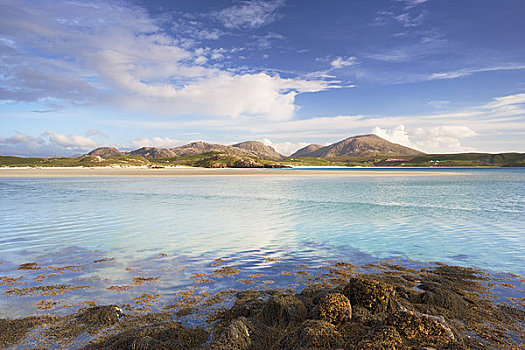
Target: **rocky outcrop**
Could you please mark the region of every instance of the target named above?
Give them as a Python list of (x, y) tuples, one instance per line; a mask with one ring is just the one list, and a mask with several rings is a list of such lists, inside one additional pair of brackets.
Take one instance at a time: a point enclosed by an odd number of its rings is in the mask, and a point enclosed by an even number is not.
[(113, 157), (117, 157), (125, 155), (127, 153), (121, 151), (114, 147), (100, 147), (95, 149), (88, 153), (88, 155), (100, 157), (104, 159)]
[(257, 141), (246, 141), (236, 144), (232, 145), (232, 147), (244, 150), (249, 154), (255, 157), (267, 159), (279, 159), (284, 157), (279, 153), (272, 147), (266, 145), (261, 142)]
[(289, 157), (310, 157), (312, 153), (312, 152), (316, 151), (321, 148), (325, 147), (326, 146), (315, 144), (311, 144), (307, 146), (298, 150)]
[(302, 151), (302, 157), (333, 157), (356, 156), (392, 155), (405, 156), (415, 156), (422, 155), (425, 153), (401, 145), (390, 142), (378, 136), (372, 134), (366, 135), (354, 136), (325, 147), (319, 148), (310, 152)]
[(149, 159), (164, 158), (168, 158), (175, 157), (176, 153), (168, 149), (163, 149), (152, 147), (142, 147), (142, 148), (132, 151), (128, 154), (133, 155), (138, 155)]
[(249, 141), (243, 142), (229, 146), (218, 144), (212, 144), (200, 141), (169, 149), (177, 155), (200, 154), (211, 152), (217, 152), (244, 157), (250, 157), (266, 159), (279, 159), (283, 157), (282, 155), (275, 151), (272, 147), (265, 145), (261, 142), (255, 141)]

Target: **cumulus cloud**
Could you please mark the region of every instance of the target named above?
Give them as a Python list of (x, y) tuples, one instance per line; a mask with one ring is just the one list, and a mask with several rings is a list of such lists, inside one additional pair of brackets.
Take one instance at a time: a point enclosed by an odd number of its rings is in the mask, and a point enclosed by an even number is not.
[(43, 136), (48, 138), (50, 142), (54, 144), (65, 148), (69, 150), (83, 149), (87, 149), (95, 147), (98, 144), (90, 138), (79, 135), (75, 135), (73, 134), (69, 135), (61, 134), (51, 130), (47, 130), (43, 135)]
[(266, 1), (260, 0), (252, 0), (248, 1), (242, 1), (238, 4), (221, 10), (213, 14), (226, 28), (233, 29), (256, 29), (274, 22), (278, 17), (277, 10), (284, 5), (285, 1), (281, 0)]
[(356, 57), (348, 57), (346, 58), (342, 57), (338, 57), (332, 61), (331, 64), (332, 68), (336, 69), (343, 68), (343, 67), (356, 65), (358, 62)]
[(131, 142), (131, 147), (137, 148), (146, 147), (167, 148), (171, 148), (185, 144), (186, 142), (166, 137), (154, 137), (152, 138), (140, 138)]
[(461, 144), (462, 139), (479, 135), (467, 126), (448, 125), (430, 128), (417, 128), (409, 133), (404, 125), (400, 125), (390, 130), (376, 127), (371, 132), (389, 141), (420, 150), (429, 153), (453, 153), (474, 151), (474, 147), (466, 147)]
[(285, 142), (279, 142), (275, 143), (270, 140), (271, 139), (265, 138), (260, 141), (267, 145), (273, 147), (275, 150), (283, 155), (288, 156), (292, 154), (299, 149), (304, 147), (308, 145), (308, 143), (302, 142), (295, 143), (287, 141)]
[(69, 135), (58, 133), (52, 130), (48, 130), (39, 137), (30, 136), (17, 132), (15, 135), (7, 137), (0, 137), (0, 154), (20, 156), (42, 156), (65, 155), (72, 155), (76, 153), (82, 153), (96, 147), (98, 144), (90, 138), (74, 134)]
[[(174, 37), (165, 32), (149, 14), (141, 8), (100, 1), (86, 3), (66, 1), (54, 2), (31, 2), (19, 0), (1, 5), (0, 16), (3, 26), (0, 48), (1, 73), (4, 78), (0, 93), (0, 100), (26, 102), (60, 101), (67, 104), (106, 104), (123, 106), (135, 110), (174, 116), (199, 115), (227, 117), (252, 116), (277, 120), (291, 118), (296, 109), (295, 96), (300, 93), (320, 91), (338, 87), (334, 82), (318, 79), (310, 80), (290, 78), (286, 79), (263, 72), (240, 73), (233, 70), (224, 70), (208, 64), (210, 59), (216, 60), (222, 57), (223, 51), (206, 48), (189, 50), (183, 38)], [(276, 9), (282, 5), (282, 1), (252, 1), (239, 3), (223, 13), (246, 14), (240, 17), (238, 25), (252, 27), (274, 18)]]

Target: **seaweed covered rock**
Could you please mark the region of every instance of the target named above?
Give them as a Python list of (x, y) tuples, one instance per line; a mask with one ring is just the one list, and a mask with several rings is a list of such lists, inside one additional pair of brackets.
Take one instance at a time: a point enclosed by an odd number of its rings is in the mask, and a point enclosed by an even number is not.
[(124, 316), (124, 315), (121, 309), (115, 305), (108, 305), (106, 306), (96, 306), (85, 310), (81, 312), (76, 318), (78, 321), (87, 325), (100, 326), (109, 326), (119, 322), (120, 318)]
[(252, 344), (251, 333), (248, 325), (249, 321), (244, 317), (240, 317), (240, 318), (233, 320), (209, 346), (209, 350), (241, 350), (248, 349)]
[(85, 349), (97, 349), (118, 350), (123, 349), (144, 350), (183, 349), (192, 349), (200, 347), (208, 338), (207, 333), (201, 329), (189, 329), (176, 322), (163, 323), (165, 324), (143, 327), (145, 328), (132, 329), (113, 335), (98, 343), (92, 343), (85, 347)]
[(395, 328), (403, 338), (414, 345), (423, 346), (442, 346), (455, 341), (454, 335), (442, 317), (427, 315), (409, 311), (399, 311), (389, 315), (386, 320), (387, 325)]
[(228, 312), (229, 318), (233, 319), (241, 316), (248, 317), (252, 317), (258, 314), (263, 308), (266, 302), (261, 298), (261, 293), (240, 293), (237, 295), (237, 299), (232, 307)]
[(389, 326), (382, 326), (374, 329), (372, 333), (366, 336), (358, 343), (357, 348), (361, 349), (378, 350), (395, 350), (402, 349), (403, 340), (401, 336), (397, 330), (393, 327)]
[(279, 348), (282, 349), (335, 349), (343, 346), (343, 336), (337, 331), (335, 326), (327, 322), (320, 320), (307, 320), (300, 325), (294, 332), (284, 338), (281, 342)]
[(270, 298), (263, 307), (260, 317), (263, 323), (269, 326), (278, 327), (286, 327), (299, 324), (305, 320), (307, 315), (307, 310), (303, 302), (295, 296), (291, 295), (278, 295)]
[(362, 306), (363, 307), (374, 313), (379, 312), (384, 312), (388, 309), (395, 292), (393, 287), (379, 280), (360, 277), (352, 277), (344, 289), (344, 293), (348, 298), (352, 305)]
[(8, 345), (15, 344), (24, 338), (24, 337), (29, 330), (33, 328), (44, 324), (48, 322), (53, 322), (54, 318), (47, 316), (42, 317), (28, 317), (20, 319), (8, 320), (4, 319), (0, 319), (0, 348), (7, 347)]
[(420, 303), (438, 307), (444, 309), (459, 312), (469, 307), (469, 303), (465, 299), (464, 297), (456, 293), (457, 292), (447, 290), (443, 288), (437, 288), (428, 290), (421, 294), (419, 298)]
[(352, 315), (352, 309), (351, 304), (348, 298), (344, 295), (340, 293), (328, 293), (323, 295), (320, 299), (316, 308), (316, 313), (319, 318), (320, 319), (329, 323), (336, 325), (340, 324), (351, 319)]

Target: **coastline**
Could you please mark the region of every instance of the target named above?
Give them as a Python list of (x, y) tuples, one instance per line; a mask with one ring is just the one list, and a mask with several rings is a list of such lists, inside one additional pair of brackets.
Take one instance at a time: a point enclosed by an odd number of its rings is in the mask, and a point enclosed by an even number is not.
[[(18, 348), (153, 349), (247, 350), (252, 349), (427, 349), (456, 350), (479, 349), (518, 349), (525, 344), (525, 330), (519, 323), (525, 315), (522, 298), (507, 298), (508, 303), (501, 300), (501, 291), (520, 287), (524, 280), (518, 275), (490, 275), (484, 271), (468, 267), (452, 266), (437, 262), (418, 268), (410, 268), (390, 260), (359, 266), (338, 260), (322, 266), (298, 265), (282, 273), (290, 279), (288, 285), (269, 288), (262, 274), (252, 275), (245, 288), (221, 289), (212, 294), (192, 287), (172, 291), (170, 303), (155, 310), (151, 309), (159, 296), (156, 287), (159, 278), (134, 277), (135, 285), (110, 287), (117, 293), (112, 304), (100, 304), (94, 301), (84, 301), (73, 313), (59, 314), (50, 311), (64, 300), (44, 299), (38, 304), (49, 311), (43, 314), (11, 319), (0, 318), (0, 347), (14, 345)], [(212, 264), (212, 272), (195, 274), (192, 278), (196, 283), (210, 284), (222, 279), (238, 279), (244, 272), (220, 258)], [(78, 289), (62, 285), (50, 285), (32, 289), (45, 298), (50, 295), (62, 295)], [(118, 294), (141, 285), (150, 287), (134, 299), (132, 304), (119, 302)], [(8, 295), (27, 292), (20, 280), (11, 279)], [(16, 268), (19, 272), (39, 274), (37, 263), (25, 263)], [(77, 265), (53, 268), (78, 271)], [(300, 280), (303, 287), (297, 288)]]
[(4, 167), (0, 169), (0, 177), (10, 177), (20, 178), (29, 177), (204, 177), (227, 176), (264, 176), (287, 177), (390, 177), (462, 175), (462, 173), (448, 172), (416, 171), (410, 170), (376, 171), (365, 168), (361, 168), (346, 172), (338, 170), (280, 169), (268, 169), (222, 168), (170, 167), (159, 169), (154, 169), (143, 167), (125, 167), (121, 168), (111, 167), (90, 168), (78, 167), (44, 167), (40, 168), (20, 167)]

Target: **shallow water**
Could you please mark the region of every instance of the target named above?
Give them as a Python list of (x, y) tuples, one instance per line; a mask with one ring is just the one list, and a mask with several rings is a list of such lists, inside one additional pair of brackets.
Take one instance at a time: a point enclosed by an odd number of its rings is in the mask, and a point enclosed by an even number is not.
[[(282, 262), (276, 273), (285, 266), (299, 263), (320, 264), (330, 260), (342, 260), (363, 264), (383, 259), (414, 260), (425, 262), (438, 261), (458, 265), (479, 267), (491, 271), (525, 274), (525, 169), (463, 169), (446, 169), (460, 174), (455, 176), (351, 178), (259, 177), (153, 178), (0, 178), (0, 275), (16, 277), (22, 273), (15, 268), (21, 263), (36, 262), (42, 266), (82, 265), (84, 270), (53, 277), (56, 283), (68, 278), (91, 283), (90, 288), (77, 293), (78, 299), (109, 300), (110, 296), (97, 291), (96, 285), (103, 290), (110, 284), (124, 284), (140, 271), (141, 275), (156, 276), (169, 274), (157, 281), (154, 287), (164, 292), (188, 285), (191, 274), (208, 270), (214, 259), (221, 257), (247, 271), (256, 271), (274, 266), (264, 262), (267, 257), (280, 257)], [(0, 296), (2, 309), (21, 314), (29, 312), (10, 296)], [(220, 288), (236, 286), (238, 279), (222, 280)], [(92, 263), (102, 257), (112, 257), (116, 260)], [(43, 271), (25, 271), (25, 276), (35, 276)], [(340, 171), (359, 171), (354, 168)]]

